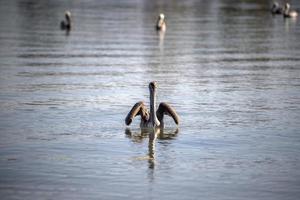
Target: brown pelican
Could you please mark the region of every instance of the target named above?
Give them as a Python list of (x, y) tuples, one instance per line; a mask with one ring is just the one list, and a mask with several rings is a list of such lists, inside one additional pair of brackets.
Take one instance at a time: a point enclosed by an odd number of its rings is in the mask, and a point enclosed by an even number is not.
[(290, 4), (288, 3), (285, 4), (284, 13), (283, 14), (285, 18), (293, 18), (297, 17), (298, 13), (295, 11), (290, 11)]
[(274, 14), (283, 14), (284, 9), (283, 8), (279, 6), (278, 2), (274, 2), (272, 8), (271, 9), (271, 13)]
[(158, 17), (158, 19), (156, 25), (156, 30), (160, 31), (164, 31), (166, 30), (166, 26), (165, 17), (163, 13), (161, 13)]
[(145, 105), (143, 101), (141, 101), (135, 104), (130, 111), (125, 119), (125, 121), (126, 125), (130, 125), (133, 120), (134, 116), (140, 115), (141, 117), (141, 122), (140, 124), (141, 128), (145, 128), (150, 127), (148, 128), (164, 127), (164, 123), (163, 118), (164, 118), (164, 114), (171, 116), (176, 124), (178, 125), (179, 121), (179, 118), (176, 112), (171, 106), (166, 103), (162, 102), (159, 106), (157, 110), (156, 109), (156, 90), (157, 86), (156, 82), (150, 82), (149, 84), (150, 98), (150, 113), (148, 110)]
[(61, 21), (61, 24), (60, 25), (62, 30), (70, 30), (72, 26), (71, 25), (71, 12), (69, 11), (65, 11), (65, 17), (66, 21)]

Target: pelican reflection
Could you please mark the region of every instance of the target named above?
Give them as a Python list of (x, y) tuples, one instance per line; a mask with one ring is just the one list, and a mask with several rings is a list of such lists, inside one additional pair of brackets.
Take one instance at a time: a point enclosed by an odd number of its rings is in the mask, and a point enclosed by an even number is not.
[(148, 152), (147, 159), (149, 164), (149, 168), (153, 169), (155, 165), (155, 150), (156, 140), (169, 140), (174, 139), (177, 135), (179, 131), (178, 127), (174, 130), (169, 130), (157, 128), (153, 129), (145, 128), (140, 129), (140, 131), (131, 131), (131, 129), (126, 127), (125, 131), (126, 137), (128, 137), (132, 142), (137, 143), (142, 143), (147, 137), (148, 139)]
[(165, 32), (166, 31), (158, 30), (157, 32), (159, 39), (159, 45), (160, 51), (163, 51), (164, 44)]

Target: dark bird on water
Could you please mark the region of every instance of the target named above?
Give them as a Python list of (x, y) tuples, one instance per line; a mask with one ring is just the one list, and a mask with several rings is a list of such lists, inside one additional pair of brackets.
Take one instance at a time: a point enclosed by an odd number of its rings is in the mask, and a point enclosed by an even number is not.
[(179, 117), (175, 110), (168, 104), (164, 102), (160, 103), (160, 104), (157, 110), (156, 109), (156, 92), (157, 86), (156, 82), (150, 82), (149, 84), (150, 98), (150, 111), (148, 110), (143, 101), (137, 102), (132, 108), (128, 114), (125, 120), (126, 125), (130, 125), (132, 122), (134, 117), (138, 116), (139, 115), (141, 116), (141, 120), (140, 127), (143, 128), (149, 128), (164, 127), (164, 115), (167, 115), (173, 118), (174, 121), (178, 126), (179, 122)]
[(72, 27), (71, 16), (71, 12), (69, 11), (65, 11), (65, 20), (61, 21), (61, 22), (60, 26), (62, 30), (70, 30)]
[(283, 14), (284, 10), (283, 7), (280, 7), (278, 2), (274, 2), (272, 8), (271, 9), (271, 13), (274, 14)]

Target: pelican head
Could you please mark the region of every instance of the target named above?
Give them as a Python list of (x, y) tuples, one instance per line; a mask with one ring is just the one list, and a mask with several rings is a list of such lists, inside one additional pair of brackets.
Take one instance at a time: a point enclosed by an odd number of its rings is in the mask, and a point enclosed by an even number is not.
[(163, 13), (161, 13), (160, 12), (159, 19), (164, 20), (165, 17)]
[(149, 87), (150, 91), (156, 92), (155, 91), (157, 87), (157, 83), (154, 81), (149, 83)]
[(290, 7), (290, 5), (291, 4), (287, 3), (285, 5), (285, 11), (289, 11)]
[(71, 12), (69, 11), (65, 11), (65, 16), (66, 20), (70, 22), (71, 20)]
[(274, 2), (272, 8), (272, 12), (276, 12), (278, 10), (279, 6), (278, 2)]
[(274, 2), (273, 5), (273, 7), (279, 7), (279, 3), (278, 2)]

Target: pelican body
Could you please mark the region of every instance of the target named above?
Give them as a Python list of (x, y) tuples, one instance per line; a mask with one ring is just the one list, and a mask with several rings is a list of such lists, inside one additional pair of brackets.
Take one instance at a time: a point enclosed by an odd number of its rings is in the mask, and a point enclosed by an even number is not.
[(175, 110), (168, 104), (164, 102), (160, 103), (160, 104), (157, 110), (156, 109), (156, 90), (157, 86), (156, 82), (150, 82), (149, 84), (150, 98), (150, 111), (148, 110), (143, 101), (137, 102), (132, 108), (125, 119), (125, 123), (126, 125), (130, 125), (133, 120), (133, 118), (139, 115), (141, 116), (141, 120), (140, 127), (143, 128), (149, 128), (164, 127), (164, 115), (168, 115), (172, 117), (174, 121), (178, 126), (179, 122), (179, 118)]
[(290, 11), (290, 5), (291, 4), (287, 3), (285, 5), (283, 16), (286, 18), (294, 18), (298, 16), (298, 13), (295, 11)]
[(61, 21), (61, 22), (60, 26), (62, 30), (70, 30), (72, 26), (71, 21), (71, 13), (70, 11), (66, 11), (65, 14), (65, 21)]
[(161, 13), (158, 17), (158, 19), (156, 25), (156, 30), (160, 31), (164, 31), (166, 30), (166, 26), (165, 17), (163, 13)]
[(283, 8), (279, 6), (278, 2), (274, 2), (272, 8), (271, 9), (271, 13), (274, 14), (283, 14), (284, 10)]

